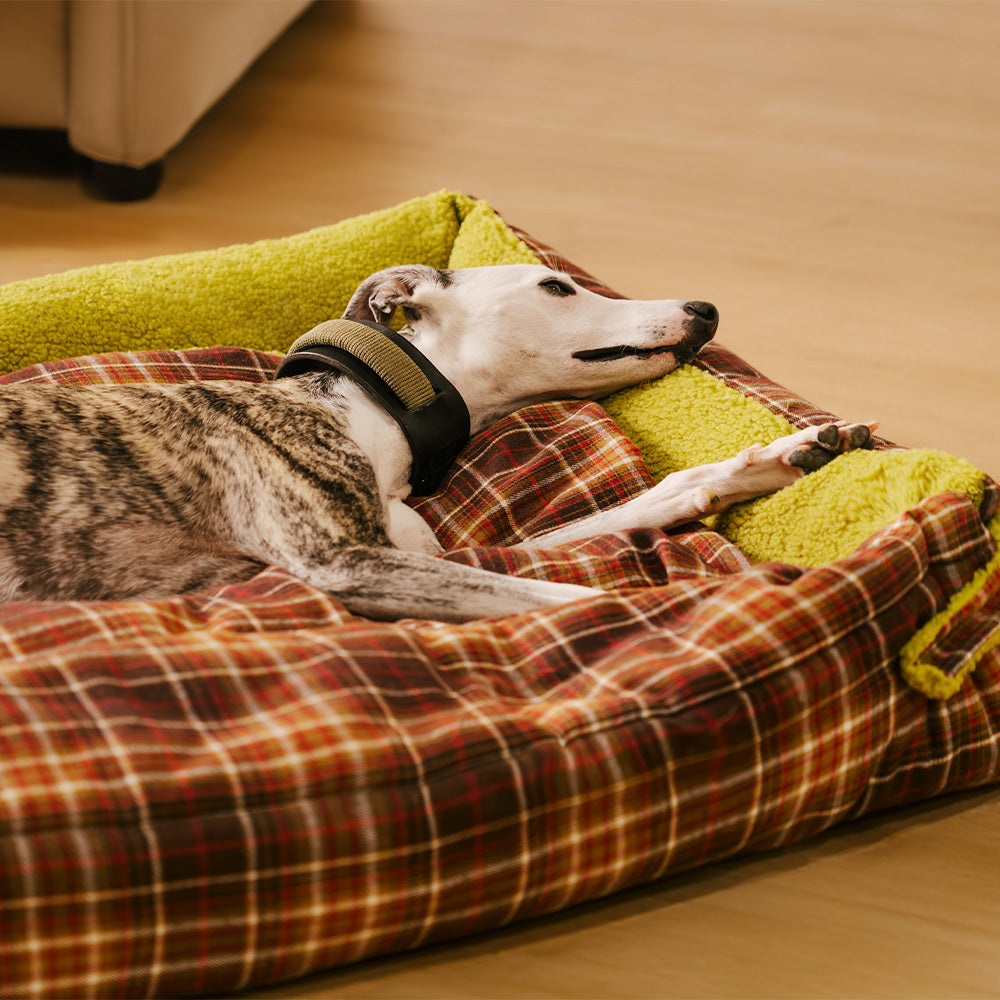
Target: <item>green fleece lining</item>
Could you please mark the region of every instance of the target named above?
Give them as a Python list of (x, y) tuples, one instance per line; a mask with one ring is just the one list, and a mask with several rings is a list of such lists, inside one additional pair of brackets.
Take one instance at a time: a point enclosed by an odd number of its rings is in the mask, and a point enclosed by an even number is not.
[(294, 236), (204, 251), (96, 266), (9, 284), (0, 288), (0, 368), (6, 371), (53, 359), (108, 352), (183, 348), (222, 344), (283, 353), (298, 336), (325, 320), (340, 316), (353, 291), (368, 274), (394, 264), (421, 263), (436, 267), (462, 267), (491, 264), (537, 262), (535, 256), (485, 203), (446, 190), (399, 205)]
[[(778, 561), (814, 567), (844, 557), (868, 537), (929, 496), (948, 491), (964, 492), (977, 507), (983, 496), (985, 475), (966, 461), (932, 450), (853, 451), (775, 494), (735, 507), (716, 518), (714, 526), (755, 561)], [(624, 390), (602, 401), (608, 412), (638, 446), (655, 479), (660, 480), (674, 470), (725, 459), (755, 441), (764, 445), (794, 430), (788, 422), (702, 370), (687, 365), (657, 381)]]
[[(968, 658), (955, 673), (946, 673), (935, 664), (924, 659), (932, 645), (967, 608), (989, 587), (1000, 591), (1000, 546), (990, 559), (951, 599), (946, 608), (919, 629), (904, 647), (900, 656), (901, 667), (904, 677), (911, 686), (932, 698), (945, 699), (955, 694), (985, 655), (1000, 644), (1000, 620), (969, 654)], [(989, 528), (995, 541), (1000, 545), (1000, 516), (992, 518)]]

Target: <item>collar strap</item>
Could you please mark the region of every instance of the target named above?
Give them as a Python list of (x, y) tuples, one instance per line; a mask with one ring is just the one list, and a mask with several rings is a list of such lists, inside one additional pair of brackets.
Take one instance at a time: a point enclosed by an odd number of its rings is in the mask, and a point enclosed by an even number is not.
[(332, 370), (348, 375), (362, 386), (400, 426), (410, 446), (413, 458), (410, 477), (412, 495), (423, 496), (434, 492), (470, 437), (470, 414), (458, 390), (410, 342), (390, 328), (373, 322), (340, 319), (322, 323), (295, 341), (275, 373), (275, 378), (289, 377), (315, 371)]

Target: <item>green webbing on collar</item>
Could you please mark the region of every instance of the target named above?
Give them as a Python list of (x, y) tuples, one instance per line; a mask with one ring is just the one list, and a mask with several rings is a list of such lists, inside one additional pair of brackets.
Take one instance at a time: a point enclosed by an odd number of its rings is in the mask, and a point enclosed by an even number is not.
[(361, 386), (401, 428), (411, 450), (410, 482), (413, 496), (427, 495), (437, 489), (446, 473), (469, 440), (471, 420), (468, 408), (457, 389), (409, 340), (391, 329), (375, 322), (341, 320), (324, 322), (296, 340), (274, 374), (275, 379), (293, 377), (319, 371), (333, 372), (351, 379)]
[(415, 410), (427, 405), (435, 397), (435, 391), (427, 377), (410, 357), (385, 336), (364, 324), (343, 318), (322, 323), (297, 339), (288, 350), (289, 355), (307, 347), (322, 345), (345, 350), (368, 366), (387, 384), (408, 410)]

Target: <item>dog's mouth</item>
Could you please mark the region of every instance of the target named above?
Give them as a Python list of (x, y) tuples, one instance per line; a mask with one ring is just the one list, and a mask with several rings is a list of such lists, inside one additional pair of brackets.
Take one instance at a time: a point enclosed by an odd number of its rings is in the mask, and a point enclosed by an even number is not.
[(630, 345), (618, 345), (606, 348), (584, 350), (573, 352), (572, 358), (586, 362), (603, 362), (619, 360), (628, 357), (635, 357), (643, 360), (659, 354), (672, 353), (678, 364), (687, 364), (694, 358), (694, 351), (683, 344), (673, 344), (647, 348), (642, 348)]

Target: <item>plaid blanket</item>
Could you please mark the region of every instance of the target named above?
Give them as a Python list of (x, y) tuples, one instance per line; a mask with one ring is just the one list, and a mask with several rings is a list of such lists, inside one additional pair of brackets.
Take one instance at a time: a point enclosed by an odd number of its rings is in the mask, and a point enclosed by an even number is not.
[[(929, 701), (902, 682), (897, 658), (905, 644), (995, 552), (982, 517), (997, 510), (995, 489), (978, 511), (957, 494), (934, 498), (873, 538), (849, 559), (818, 569), (748, 562), (739, 550), (700, 524), (668, 533), (642, 530), (539, 551), (511, 549), (509, 543), (637, 495), (650, 481), (635, 449), (595, 403), (579, 402), (528, 407), (472, 441), (439, 493), (418, 504), (454, 559), (500, 572), (597, 585), (610, 593), (547, 611), (458, 626), (411, 620), (385, 624), (354, 618), (334, 599), (273, 567), (212, 593), (152, 601), (6, 605), (0, 617), (0, 997), (212, 996), (510, 923), (723, 858), (791, 843), (861, 814), (996, 780), (1000, 753), (1000, 650), (988, 651), (961, 691), (949, 701)], [(215, 349), (80, 359), (22, 370), (6, 380), (109, 381), (269, 377), (277, 358), (247, 351)], [(781, 391), (717, 348), (705, 361), (764, 396)]]

